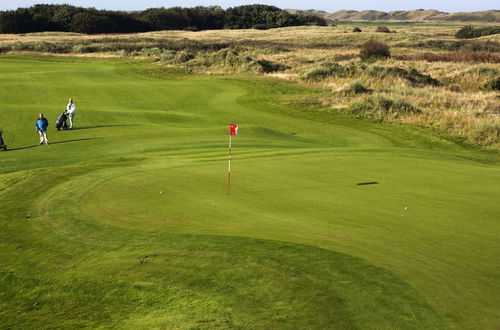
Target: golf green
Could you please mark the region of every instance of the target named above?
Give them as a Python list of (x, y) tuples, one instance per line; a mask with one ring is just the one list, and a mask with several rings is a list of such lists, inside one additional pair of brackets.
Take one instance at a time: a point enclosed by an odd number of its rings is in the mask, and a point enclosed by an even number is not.
[[(0, 153), (0, 328), (235, 328), (396, 329), (497, 328), (500, 286), (499, 243), (500, 158), (497, 153), (463, 147), (425, 129), (355, 120), (325, 109), (301, 106), (315, 90), (268, 78), (188, 75), (152, 63), (110, 59), (0, 56), (0, 127), (10, 151)], [(75, 130), (56, 131), (53, 124), (71, 96), (76, 102)], [(232, 193), (227, 195), (227, 146), (230, 121), (239, 124), (239, 135), (232, 138)], [(39, 146), (34, 124), (40, 111), (49, 119), (49, 146)]]

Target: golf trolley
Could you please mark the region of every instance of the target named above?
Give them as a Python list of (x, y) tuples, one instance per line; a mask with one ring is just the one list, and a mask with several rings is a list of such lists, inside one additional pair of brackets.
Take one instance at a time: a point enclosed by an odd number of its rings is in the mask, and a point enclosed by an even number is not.
[(0, 129), (0, 150), (8, 151), (7, 150), (7, 146), (4, 142), (3, 137), (3, 133)]

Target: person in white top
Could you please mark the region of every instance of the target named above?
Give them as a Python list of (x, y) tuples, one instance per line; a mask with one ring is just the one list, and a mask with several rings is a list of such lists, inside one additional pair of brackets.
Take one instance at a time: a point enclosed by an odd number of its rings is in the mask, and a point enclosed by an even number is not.
[(72, 98), (70, 98), (66, 110), (68, 113), (69, 117), (70, 127), (68, 128), (72, 129), (73, 128), (74, 118), (76, 107), (74, 103)]

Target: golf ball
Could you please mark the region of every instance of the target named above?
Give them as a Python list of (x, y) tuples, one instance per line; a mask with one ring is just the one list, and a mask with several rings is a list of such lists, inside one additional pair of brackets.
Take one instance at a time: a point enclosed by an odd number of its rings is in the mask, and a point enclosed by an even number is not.
[(405, 210), (409, 209), (407, 208), (409, 207), (404, 207)]
[(163, 191), (160, 191), (160, 194), (163, 194)]

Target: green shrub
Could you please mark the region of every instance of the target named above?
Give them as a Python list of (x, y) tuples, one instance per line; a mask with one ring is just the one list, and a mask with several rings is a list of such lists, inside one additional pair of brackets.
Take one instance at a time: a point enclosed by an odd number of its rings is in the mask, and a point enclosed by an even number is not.
[(489, 40), (448, 40), (432, 39), (414, 43), (400, 42), (395, 44), (396, 47), (409, 48), (431, 49), (453, 51), (475, 51), (496, 52), (500, 52), (500, 43), (495, 41)]
[(481, 27), (475, 28), (470, 25), (469, 26), (465, 26), (456, 32), (455, 36), (456, 38), (465, 39), (475, 38), (490, 35), (496, 34), (500, 34), (500, 26), (491, 26)]
[(211, 55), (209, 59), (207, 64), (210, 65), (219, 65), (230, 66), (241, 65), (242, 63), (242, 58), (239, 53), (239, 52), (233, 49), (229, 48), (225, 49), (223, 49)]
[(162, 51), (160, 48), (156, 47), (151, 47), (153, 48), (142, 48), (141, 52), (144, 56), (153, 57), (160, 57), (162, 53)]
[(74, 53), (92, 53), (107, 52), (119, 50), (115, 48), (105, 44), (96, 44), (92, 43), (94, 44), (80, 44), (73, 46), (72, 51)]
[(360, 94), (371, 93), (374, 91), (370, 89), (363, 86), (359, 81), (356, 81), (352, 83), (343, 90), (343, 93), (348, 94)]
[(320, 66), (311, 68), (304, 74), (303, 79), (307, 80), (316, 81), (322, 80), (329, 77), (336, 75), (343, 75), (345, 72), (343, 67), (337, 63), (325, 63)]
[(187, 51), (181, 51), (176, 53), (175, 59), (177, 62), (184, 63), (189, 61), (195, 58), (195, 55)]
[(255, 71), (259, 72), (260, 73), (270, 73), (284, 70), (286, 68), (284, 65), (270, 61), (266, 60), (259, 60), (255, 62)]
[(500, 76), (496, 77), (496, 78), (489, 81), (484, 85), (482, 89), (486, 91), (500, 91)]
[(392, 76), (393, 77), (399, 77), (407, 80), (414, 85), (419, 86), (427, 85), (434, 86), (439, 86), (440, 82), (429, 75), (426, 75), (421, 73), (415, 69), (408, 71), (402, 68), (396, 67), (390, 67), (372, 66), (368, 71), (368, 75), (381, 79)]
[(176, 55), (176, 51), (175, 50), (171, 50), (167, 49), (168, 50), (163, 50), (161, 54), (160, 59), (163, 61), (169, 61), (174, 59)]
[(465, 73), (477, 74), (482, 75), (494, 76), (498, 75), (499, 71), (494, 68), (486, 66), (481, 66), (469, 70)]
[(355, 27), (352, 32), (358, 33), (363, 31), (359, 28), (359, 27)]
[(51, 53), (65, 53), (69, 52), (67, 48), (56, 44), (45, 41), (39, 41), (35, 42), (16, 42), (12, 44), (4, 46), (2, 50), (5, 51), (15, 51), (13, 52), (20, 51), (38, 52)]
[(408, 61), (416, 61), (439, 62), (458, 62), (481, 63), (500, 63), (500, 54), (491, 52), (480, 52), (460, 51), (455, 52), (439, 53), (432, 53), (428, 52), (413, 54), (399, 54), (392, 57), (397, 60)]
[(247, 54), (240, 53), (237, 48), (226, 48), (214, 53), (207, 58), (204, 63), (205, 66), (220, 66), (229, 67), (241, 71), (250, 71), (258, 73), (269, 73), (279, 71), (286, 69), (284, 65), (267, 60), (256, 60)]
[(406, 102), (400, 99), (394, 100), (379, 94), (377, 95), (373, 95), (367, 96), (360, 100), (355, 101), (350, 104), (346, 110), (350, 114), (355, 116), (358, 118), (368, 118), (382, 121), (385, 120), (396, 119), (405, 116), (417, 114), (421, 113), (421, 110)]
[(251, 27), (254, 29), (261, 30), (265, 30), (271, 28), (266, 24), (256, 24)]
[(363, 44), (361, 47), (360, 54), (361, 58), (365, 59), (374, 58), (386, 58), (390, 57), (390, 53), (389, 46), (379, 41), (371, 39)]

